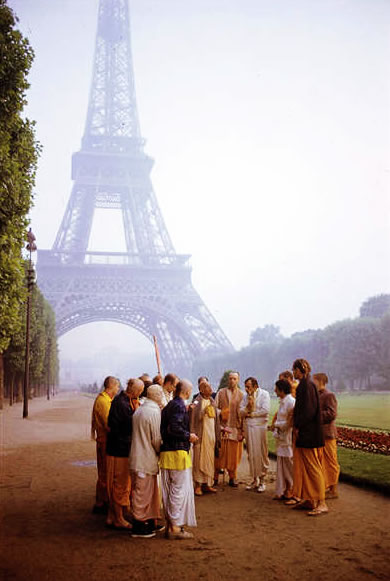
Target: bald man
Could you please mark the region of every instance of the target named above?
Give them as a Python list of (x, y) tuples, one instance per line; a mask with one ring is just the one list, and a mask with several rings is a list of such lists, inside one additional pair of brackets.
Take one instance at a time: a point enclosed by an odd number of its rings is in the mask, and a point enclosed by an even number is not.
[(216, 397), (216, 402), (217, 408), (221, 410), (220, 416), (221, 420), (221, 430), (222, 434), (221, 447), (218, 458), (216, 460), (216, 470), (215, 479), (217, 484), (219, 470), (227, 470), (229, 475), (229, 486), (236, 488), (238, 487), (237, 479), (237, 469), (241, 459), (243, 446), (242, 442), (243, 438), (242, 421), (240, 413), (240, 407), (243, 397), (243, 393), (239, 386), (239, 373), (234, 371), (229, 373), (228, 382), (228, 387), (219, 390)]
[(160, 457), (162, 496), (166, 520), (166, 537), (172, 539), (188, 539), (193, 537), (192, 533), (184, 530), (185, 525), (196, 526), (194, 492), (192, 478), (192, 465), (190, 451), (190, 444), (198, 440), (197, 436), (190, 432), (190, 421), (185, 401), (191, 397), (192, 385), (189, 381), (184, 379), (179, 382), (175, 388), (174, 397), (162, 410), (161, 421), (161, 431), (162, 443)]
[(96, 500), (93, 509), (93, 513), (98, 514), (106, 514), (108, 505), (107, 482), (106, 457), (106, 446), (108, 427), (108, 418), (112, 400), (119, 391), (119, 382), (114, 376), (108, 376), (104, 381), (104, 389), (96, 398), (93, 406), (91, 422), (91, 438), (96, 441), (97, 470), (98, 476), (96, 487)]

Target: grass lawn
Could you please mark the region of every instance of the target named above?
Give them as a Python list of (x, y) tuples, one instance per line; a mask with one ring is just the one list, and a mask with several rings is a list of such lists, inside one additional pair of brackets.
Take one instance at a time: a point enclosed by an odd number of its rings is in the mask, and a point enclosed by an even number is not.
[[(361, 428), (365, 428), (390, 431), (390, 393), (385, 393), (381, 394), (375, 393), (361, 393), (357, 394), (337, 394), (338, 406), (338, 416), (336, 423), (339, 425)], [(271, 412), (270, 417), (272, 418), (278, 407), (278, 401), (276, 397), (272, 397), (271, 402)]]
[(360, 427), (374, 429), (380, 429), (390, 431), (390, 393), (380, 394), (371, 394), (363, 393), (361, 394), (355, 394), (351, 395), (347, 394), (337, 395), (338, 403), (338, 412), (337, 424), (355, 427)]

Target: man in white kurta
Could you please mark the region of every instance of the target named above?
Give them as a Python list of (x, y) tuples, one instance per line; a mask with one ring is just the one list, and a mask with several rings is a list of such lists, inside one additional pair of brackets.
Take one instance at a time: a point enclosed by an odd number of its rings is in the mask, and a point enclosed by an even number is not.
[(266, 488), (264, 480), (269, 468), (269, 464), (267, 438), (267, 426), (270, 407), (270, 398), (269, 393), (265, 390), (260, 388), (256, 379), (250, 376), (245, 382), (245, 388), (246, 392), (240, 406), (240, 412), (243, 418), (244, 435), (246, 442), (250, 471), (252, 478), (252, 483), (247, 486), (247, 490), (255, 489), (259, 492), (264, 492)]

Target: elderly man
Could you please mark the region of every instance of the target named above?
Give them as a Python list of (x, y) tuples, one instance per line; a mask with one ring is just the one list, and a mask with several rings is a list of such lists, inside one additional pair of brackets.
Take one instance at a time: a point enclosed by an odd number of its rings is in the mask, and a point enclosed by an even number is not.
[(104, 380), (104, 389), (96, 398), (93, 407), (91, 422), (91, 438), (96, 441), (96, 449), (98, 477), (96, 487), (96, 500), (93, 509), (93, 513), (98, 514), (106, 514), (108, 505), (107, 482), (106, 457), (106, 444), (108, 427), (107, 422), (112, 400), (118, 392), (119, 388), (119, 382), (115, 377), (109, 376)]
[(191, 397), (192, 385), (188, 380), (181, 380), (176, 387), (174, 397), (165, 407), (162, 411), (161, 422), (161, 429), (162, 443), (160, 457), (162, 496), (167, 526), (166, 531), (167, 538), (174, 539), (190, 539), (194, 535), (184, 530), (184, 525), (196, 526), (194, 495), (192, 480), (192, 466), (190, 452), (190, 444), (198, 440), (197, 435), (190, 433), (189, 416), (185, 401)]
[(163, 386), (164, 398), (163, 402), (164, 406), (166, 405), (172, 400), (174, 391), (179, 380), (177, 376), (173, 373), (169, 373), (164, 377)]
[(106, 524), (113, 528), (130, 530), (130, 524), (124, 519), (123, 509), (129, 506), (130, 489), (131, 485), (128, 466), (128, 459), (130, 451), (132, 430), (132, 416), (140, 404), (139, 397), (145, 387), (140, 379), (130, 379), (127, 384), (127, 390), (119, 393), (112, 402), (108, 419), (109, 432), (107, 438), (107, 486), (109, 501), (109, 510)]
[(190, 426), (191, 432), (195, 433), (199, 439), (193, 446), (193, 478), (195, 485), (195, 495), (199, 496), (203, 495), (202, 486), (206, 492), (214, 493), (218, 491), (212, 486), (214, 478), (215, 468), (215, 448), (220, 446), (220, 431), (219, 418), (216, 405), (212, 397), (212, 389), (208, 381), (202, 380), (199, 384), (199, 393), (194, 400), (190, 407)]
[(217, 409), (222, 410), (220, 414), (222, 437), (221, 448), (216, 463), (216, 472), (215, 479), (217, 484), (218, 480), (218, 471), (227, 469), (229, 476), (229, 485), (235, 488), (239, 487), (236, 480), (238, 466), (241, 460), (243, 443), (242, 423), (240, 412), (240, 407), (243, 397), (243, 393), (239, 387), (239, 372), (230, 372), (228, 379), (228, 387), (218, 391), (216, 398)]
[(161, 441), (160, 427), (161, 419), (160, 407), (162, 403), (163, 395), (162, 386), (154, 384), (147, 389), (147, 396), (142, 406), (137, 409), (132, 418), (132, 441), (129, 461), (132, 489), (131, 494), (132, 502), (133, 524), (132, 536), (148, 538), (155, 536), (156, 526), (156, 521), (160, 516), (160, 502), (157, 478), (159, 469), (158, 463)]

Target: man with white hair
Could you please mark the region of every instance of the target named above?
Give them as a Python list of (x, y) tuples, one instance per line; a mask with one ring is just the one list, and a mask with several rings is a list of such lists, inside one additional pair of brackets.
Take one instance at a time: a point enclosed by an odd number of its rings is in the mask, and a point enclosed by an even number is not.
[(147, 388), (146, 397), (142, 406), (137, 409), (132, 418), (132, 441), (129, 464), (132, 486), (131, 497), (132, 503), (133, 523), (132, 536), (148, 538), (155, 536), (156, 526), (156, 521), (160, 516), (160, 502), (157, 478), (159, 469), (158, 463), (161, 441), (160, 427), (161, 419), (161, 410), (164, 395), (161, 385), (153, 384)]
[(162, 496), (166, 520), (166, 537), (172, 539), (188, 539), (193, 537), (192, 533), (184, 530), (184, 525), (196, 526), (194, 494), (192, 478), (192, 465), (190, 451), (190, 444), (198, 440), (197, 436), (190, 432), (189, 416), (185, 402), (190, 398), (192, 391), (192, 385), (189, 381), (184, 379), (177, 384), (174, 397), (162, 410), (161, 423), (161, 429), (162, 443), (160, 457)]

